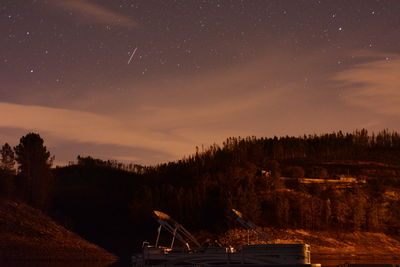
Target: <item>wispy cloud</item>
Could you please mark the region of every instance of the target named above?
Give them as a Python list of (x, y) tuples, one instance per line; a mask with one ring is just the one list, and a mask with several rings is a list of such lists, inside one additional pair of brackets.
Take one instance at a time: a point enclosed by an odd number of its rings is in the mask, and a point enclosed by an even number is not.
[[(163, 86), (160, 94), (160, 85), (151, 83), (145, 85), (140, 92), (130, 91), (129, 95), (89, 94), (80, 107), (55, 108), (33, 105), (23, 105), (0, 102), (0, 114), (12, 114), (12, 117), (0, 118), (0, 127), (39, 132), (58, 140), (73, 143), (77, 142), (130, 147), (134, 150), (143, 149), (139, 154), (126, 154), (113, 157), (125, 160), (132, 157), (141, 162), (155, 163), (157, 151), (162, 158), (156, 159), (160, 162), (179, 159), (194, 152), (194, 146), (209, 145), (215, 142), (220, 143), (230, 136), (240, 136), (252, 135), (258, 127), (245, 127), (245, 123), (253, 123), (252, 118), (258, 118), (264, 108), (273, 106), (275, 101), (284, 90), (281, 86), (278, 91), (271, 87), (265, 89), (262, 84), (265, 80), (265, 69), (262, 62), (258, 62), (230, 69), (224, 69), (205, 76), (182, 79), (175, 79), (170, 83)], [(88, 108), (88, 100), (95, 101), (95, 108)], [(144, 154), (143, 150), (155, 152), (150, 156)], [(269, 115), (262, 115), (266, 121)], [(242, 121), (250, 118), (249, 122)]]
[[(109, 153), (96, 155), (124, 160), (137, 160), (144, 163), (153, 163), (179, 159), (194, 152), (194, 147), (216, 143), (222, 143), (227, 137), (256, 135), (263, 136), (308, 134), (325, 132), (340, 129), (346, 131), (365, 125), (369, 127), (381, 126), (383, 114), (374, 112), (359, 112), (359, 106), (394, 114), (399, 111), (398, 104), (388, 105), (388, 100), (399, 101), (399, 94), (396, 87), (400, 83), (395, 73), (400, 65), (400, 61), (393, 57), (391, 61), (368, 58), (369, 62), (357, 65), (332, 77), (331, 73), (321, 68), (321, 55), (305, 55), (305, 60), (287, 64), (290, 53), (272, 50), (265, 56), (232, 66), (215, 69), (205, 73), (188, 75), (173, 75), (152, 80), (145, 80), (139, 83), (128, 81), (120, 86), (127, 89), (120, 92), (81, 90), (86, 93), (75, 99), (65, 98), (64, 109), (30, 105), (19, 105), (0, 102), (0, 114), (14, 114), (0, 119), (0, 127), (42, 132), (64, 142), (70, 148), (72, 143), (89, 144), (88, 154), (94, 153), (93, 146), (102, 147), (96, 151), (104, 151), (104, 147), (109, 147)], [(339, 87), (348, 87), (345, 91), (344, 98), (346, 105), (333, 93)], [(116, 146), (127, 148), (121, 153), (111, 152)], [(330, 76), (336, 83), (333, 89), (327, 85)], [(315, 79), (306, 79), (313, 72)]]
[(96, 4), (88, 0), (53, 0), (49, 2), (52, 3), (56, 6), (64, 10), (70, 11), (74, 15), (84, 23), (102, 24), (115, 26), (128, 27), (139, 27), (139, 24), (129, 17), (113, 11), (106, 8), (98, 4)]
[(342, 98), (347, 104), (367, 109), (369, 111), (375, 112), (388, 115), (395, 115), (400, 116), (400, 55), (389, 55), (385, 56), (379, 55), (368, 55), (371, 59), (369, 62), (356, 65), (348, 69), (338, 73), (332, 79), (340, 84), (344, 89)]
[(162, 151), (177, 157), (194, 148), (192, 144), (188, 144), (181, 140), (177, 140), (158, 132), (151, 132), (132, 126), (130, 127), (118, 119), (86, 112), (63, 109), (23, 105), (4, 103), (0, 102), (0, 113), (5, 114), (12, 114), (12, 116), (3, 116), (0, 120), (0, 127), (19, 129), (25, 129), (26, 131), (43, 132), (63, 140), (68, 140), (76, 142), (86, 142), (102, 144), (108, 144), (124, 146), (128, 146)]

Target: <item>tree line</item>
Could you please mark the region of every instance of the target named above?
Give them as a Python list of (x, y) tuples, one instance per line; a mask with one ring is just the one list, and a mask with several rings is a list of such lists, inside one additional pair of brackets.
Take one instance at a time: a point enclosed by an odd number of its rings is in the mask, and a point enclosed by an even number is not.
[[(398, 133), (386, 130), (370, 135), (365, 129), (350, 133), (335, 133), (294, 137), (253, 138), (228, 138), (221, 146), (213, 145), (205, 149), (197, 148), (194, 154), (180, 160), (151, 166), (143, 166), (136, 164), (125, 164), (110, 160), (102, 160), (89, 157), (78, 157), (76, 162), (72, 162), (67, 166), (51, 169), (52, 158), (38, 134), (30, 134), (20, 139), (20, 144), (13, 149), (4, 145), (1, 151), (2, 188), (13, 188), (4, 184), (14, 181), (14, 191), (29, 203), (38, 207), (48, 207), (47, 212), (55, 219), (84, 237), (116, 253), (123, 253), (140, 246), (142, 241), (153, 237), (156, 226), (151, 216), (153, 209), (167, 212), (190, 229), (217, 234), (236, 226), (230, 212), (231, 208), (238, 209), (259, 225), (284, 228), (295, 228), (311, 230), (348, 231), (368, 231), (383, 232), (400, 235), (400, 202), (397, 197), (388, 198), (386, 192), (400, 190), (400, 137)], [(296, 178), (305, 177), (331, 178), (339, 174), (344, 174), (352, 176), (367, 175), (367, 183), (340, 189), (332, 184), (303, 184)], [(284, 181), (281, 176), (293, 177)], [(18, 165), (18, 170), (14, 169), (14, 160)], [(37, 152), (42, 156), (31, 156)]]
[[(44, 141), (39, 134), (33, 133), (29, 133), (21, 138), (19, 144), (13, 148), (7, 143), (2, 146), (0, 152), (1, 156), (0, 173), (0, 191), (3, 196), (20, 198), (32, 206), (45, 210), (47, 209), (50, 202), (52, 184), (54, 179), (52, 173), (51, 168), (53, 160), (50, 153), (44, 145)], [(18, 163), (18, 169), (14, 168)]]
[[(197, 149), (193, 155), (177, 161), (151, 166), (129, 165), (85, 157), (78, 157), (77, 162), (67, 167), (56, 170), (56, 176), (62, 184), (57, 201), (59, 210), (66, 210), (67, 203), (77, 199), (75, 208), (72, 212), (70, 205), (64, 213), (73, 218), (79, 217), (81, 221), (71, 219), (77, 228), (84, 233), (91, 224), (84, 224), (88, 219), (97, 222), (97, 226), (107, 233), (109, 225), (114, 223), (113, 218), (122, 218), (127, 224), (120, 236), (129, 237), (126, 244), (132, 244), (131, 240), (138, 239), (136, 245), (140, 247), (140, 242), (151, 237), (152, 230), (156, 229), (151, 216), (151, 211), (155, 209), (167, 212), (190, 229), (200, 231), (205, 230), (216, 234), (237, 226), (230, 214), (230, 208), (239, 209), (254, 221), (262, 226), (337, 231), (372, 231), (399, 234), (400, 224), (400, 202), (395, 199), (386, 199), (385, 191), (400, 188), (399, 178), (400, 140), (398, 133), (385, 130), (376, 134), (369, 135), (365, 129), (351, 133), (336, 133), (298, 137), (264, 138), (249, 137), (245, 138), (228, 138), (222, 146), (214, 145), (205, 149)], [(339, 174), (354, 176), (369, 174), (367, 183), (346, 188), (338, 188), (332, 185), (301, 184), (296, 178), (307, 176), (325, 178), (332, 177)], [(90, 201), (90, 208), (103, 206), (98, 203), (100, 195), (118, 195), (118, 198), (112, 201), (115, 205), (106, 209), (98, 209), (98, 213), (87, 215), (87, 207), (80, 209), (81, 203)], [(281, 180), (282, 175), (294, 178), (288, 181)], [(114, 238), (117, 232), (111, 231), (110, 239)], [(367, 165), (358, 166), (358, 162), (367, 162)], [(264, 175), (263, 171), (268, 171), (269, 176)], [(322, 164), (329, 161), (336, 164)]]

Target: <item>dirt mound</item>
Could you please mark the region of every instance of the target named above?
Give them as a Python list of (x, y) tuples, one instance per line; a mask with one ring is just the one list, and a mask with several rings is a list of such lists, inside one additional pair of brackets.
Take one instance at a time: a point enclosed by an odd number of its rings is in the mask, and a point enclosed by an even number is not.
[(0, 198), (0, 261), (89, 261), (114, 261), (118, 258), (103, 249), (95, 245), (90, 243), (59, 225), (39, 210), (33, 208), (25, 204)]

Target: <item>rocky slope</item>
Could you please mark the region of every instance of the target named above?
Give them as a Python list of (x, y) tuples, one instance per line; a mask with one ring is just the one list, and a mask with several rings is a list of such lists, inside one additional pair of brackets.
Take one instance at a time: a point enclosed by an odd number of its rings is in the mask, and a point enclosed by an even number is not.
[(84, 261), (111, 262), (117, 260), (117, 258), (103, 249), (82, 239), (82, 238), (59, 225), (41, 211), (22, 203), (4, 199), (0, 199), (0, 262), (10, 262), (17, 261), (21, 262), (32, 261)]

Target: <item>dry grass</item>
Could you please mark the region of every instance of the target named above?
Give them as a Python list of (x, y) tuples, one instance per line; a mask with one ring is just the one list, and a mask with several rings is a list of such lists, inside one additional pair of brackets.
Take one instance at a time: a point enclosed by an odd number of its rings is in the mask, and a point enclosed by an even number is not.
[(117, 258), (103, 249), (95, 245), (90, 243), (56, 223), (50, 218), (40, 211), (22, 203), (1, 199), (0, 202), (0, 261), (53, 261), (57, 260), (86, 261), (115, 261)]

